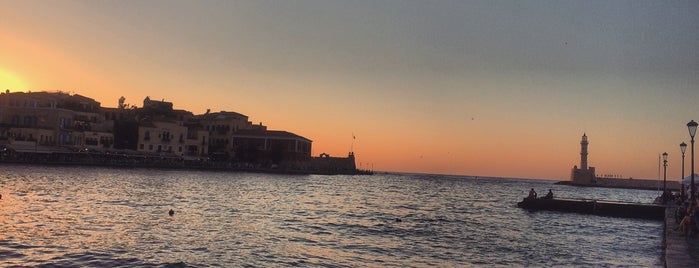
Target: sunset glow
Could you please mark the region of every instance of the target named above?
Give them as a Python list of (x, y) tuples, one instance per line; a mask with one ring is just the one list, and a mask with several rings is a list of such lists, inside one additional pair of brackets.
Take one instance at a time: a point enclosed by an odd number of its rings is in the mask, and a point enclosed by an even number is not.
[(0, 87), (11, 91), (12, 92), (19, 91), (23, 91), (23, 89), (27, 89), (28, 85), (18, 76), (6, 70), (0, 69)]
[(106, 107), (115, 107), (121, 95), (130, 104), (141, 106), (144, 97), (173, 102), (176, 109), (184, 109), (200, 115), (207, 110), (240, 112), (272, 129), (289, 131), (313, 140), (312, 155), (324, 153), (345, 157), (351, 149), (356, 153), (358, 166), (384, 171), (456, 174), (567, 180), (573, 165), (579, 165), (581, 135), (589, 135), (590, 164), (600, 173), (652, 179), (658, 176), (657, 156), (666, 150), (670, 155), (669, 178), (680, 179), (680, 142), (689, 142), (685, 123), (699, 119), (699, 15), (696, 2), (616, 1), (527, 2), (451, 1), (440, 2), (254, 1), (0, 1), (0, 86), (11, 91), (64, 91), (91, 97)]

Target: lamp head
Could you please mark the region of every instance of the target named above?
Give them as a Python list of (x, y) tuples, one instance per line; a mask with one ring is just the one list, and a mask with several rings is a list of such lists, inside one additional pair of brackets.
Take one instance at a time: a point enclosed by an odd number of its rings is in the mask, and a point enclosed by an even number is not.
[(684, 155), (685, 151), (686, 151), (687, 145), (685, 142), (683, 142), (680, 144), (680, 148), (683, 155)]
[(667, 152), (665, 152), (661, 155), (663, 156), (663, 160), (666, 162), (667, 162), (668, 156)]
[(692, 139), (694, 138), (696, 133), (697, 127), (699, 124), (693, 120), (691, 120), (687, 125), (689, 132), (690, 136)]

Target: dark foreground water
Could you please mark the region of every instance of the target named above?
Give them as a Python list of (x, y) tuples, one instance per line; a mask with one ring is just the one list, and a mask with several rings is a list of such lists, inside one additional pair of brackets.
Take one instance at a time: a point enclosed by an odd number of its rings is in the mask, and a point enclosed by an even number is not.
[[(184, 171), (0, 165), (0, 266), (142, 267), (271, 267), (280, 266), (339, 267), (568, 266), (598, 266), (661, 267), (662, 222), (550, 212), (529, 212), (516, 208), (515, 204), (533, 187), (542, 195), (551, 187), (557, 196), (643, 202), (650, 202), (658, 193), (650, 191), (624, 190), (559, 186), (543, 181), (425, 175), (385, 174), (370, 176), (300, 176)], [(175, 216), (167, 216), (170, 209), (175, 209)]]

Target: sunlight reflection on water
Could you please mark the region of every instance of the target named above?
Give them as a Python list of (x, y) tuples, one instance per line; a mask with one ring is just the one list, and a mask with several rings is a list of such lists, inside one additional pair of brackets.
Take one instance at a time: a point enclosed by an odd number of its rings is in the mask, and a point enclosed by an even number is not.
[[(582, 266), (660, 266), (662, 223), (658, 222), (550, 212), (529, 213), (514, 206), (532, 186), (542, 193), (551, 187), (558, 196), (594, 198), (648, 203), (657, 193), (649, 191), (583, 188), (554, 185), (550, 182), (456, 177), (432, 175), (383, 174), (363, 177), (341, 176), (289, 176), (260, 174), (63, 167), (32, 167), (8, 165), (0, 183), (0, 265), (130, 266), (263, 266), (325, 266), (368, 267), (403, 266), (425, 267), (440, 266)], [(170, 208), (176, 212), (171, 218), (167, 213)]]

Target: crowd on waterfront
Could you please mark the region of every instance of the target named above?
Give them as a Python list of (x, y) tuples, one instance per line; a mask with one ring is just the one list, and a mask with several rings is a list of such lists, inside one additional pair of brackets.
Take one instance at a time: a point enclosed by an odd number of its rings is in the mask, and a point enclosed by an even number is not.
[[(698, 203), (699, 198), (695, 197), (693, 200), (691, 197), (691, 192), (685, 196), (683, 193), (679, 192), (674, 195), (669, 192), (665, 192), (662, 197), (666, 204), (676, 204), (677, 206), (675, 210), (675, 221), (678, 225), (675, 229), (683, 234), (687, 237), (699, 238), (699, 201)], [(687, 198), (688, 195), (691, 198)]]

